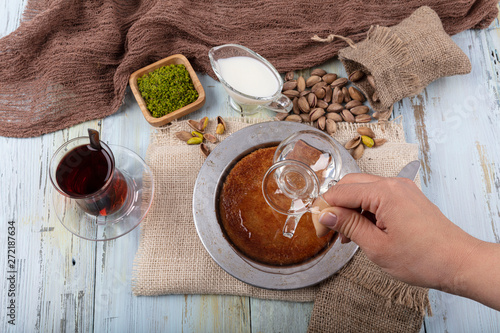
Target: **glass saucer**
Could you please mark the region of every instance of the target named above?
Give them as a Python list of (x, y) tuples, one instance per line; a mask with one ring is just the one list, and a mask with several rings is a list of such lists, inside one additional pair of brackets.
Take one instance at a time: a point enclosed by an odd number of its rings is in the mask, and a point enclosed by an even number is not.
[(131, 231), (140, 224), (148, 212), (151, 206), (154, 193), (154, 184), (152, 171), (136, 153), (122, 146), (114, 145), (109, 144), (114, 156), (116, 168), (119, 169), (127, 181), (128, 189), (127, 199), (121, 208), (113, 214), (106, 216), (96, 216), (90, 215), (83, 211), (75, 201), (61, 194), (55, 189), (52, 190), (52, 204), (57, 217), (65, 228), (75, 235), (88, 240), (97, 241), (111, 240), (122, 236)]

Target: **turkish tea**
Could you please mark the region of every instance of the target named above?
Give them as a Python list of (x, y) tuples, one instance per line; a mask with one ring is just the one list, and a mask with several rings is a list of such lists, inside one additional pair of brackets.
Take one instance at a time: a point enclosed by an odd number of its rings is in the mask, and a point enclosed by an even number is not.
[(127, 196), (127, 192), (128, 188), (126, 180), (121, 172), (115, 168), (113, 159), (109, 152), (104, 149), (95, 149), (88, 145), (83, 145), (75, 147), (71, 150), (62, 158), (57, 167), (55, 175), (57, 184), (61, 190), (69, 196), (75, 199), (82, 209), (92, 215), (96, 215), (107, 216), (117, 211), (123, 204)]

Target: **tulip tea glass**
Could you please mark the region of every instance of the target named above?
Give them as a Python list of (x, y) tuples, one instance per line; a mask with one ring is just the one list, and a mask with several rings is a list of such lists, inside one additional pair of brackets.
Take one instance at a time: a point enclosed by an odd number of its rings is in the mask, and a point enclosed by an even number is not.
[(154, 191), (151, 171), (144, 161), (133, 152), (123, 147), (112, 145), (113, 150), (101, 140), (99, 148), (95, 148), (89, 141), (89, 137), (78, 137), (63, 144), (55, 153), (50, 162), (49, 169), (50, 180), (56, 190), (53, 194), (53, 206), (59, 219), (66, 228), (74, 234), (80, 237), (91, 240), (104, 240), (113, 239), (123, 235), (135, 228), (143, 219), (150, 207)]
[(335, 142), (331, 137), (320, 132), (307, 130), (297, 132), (281, 142), (276, 150), (273, 160), (273, 164), (265, 174), (262, 186), (263, 194), (267, 203), (276, 211), (287, 216), (283, 231), (285, 237), (292, 238), (298, 223), (304, 213), (311, 211), (322, 199), (321, 195), (339, 181), (342, 164), (340, 154)]
[(253, 114), (262, 110), (271, 110), (277, 112), (289, 112), (292, 107), (292, 103), (289, 98), (282, 94), (283, 81), (280, 75), (271, 63), (255, 52), (243, 46), (235, 44), (226, 44), (212, 48), (209, 52), (209, 56), (212, 68), (224, 88), (229, 95), (228, 102), (231, 108), (243, 114)]

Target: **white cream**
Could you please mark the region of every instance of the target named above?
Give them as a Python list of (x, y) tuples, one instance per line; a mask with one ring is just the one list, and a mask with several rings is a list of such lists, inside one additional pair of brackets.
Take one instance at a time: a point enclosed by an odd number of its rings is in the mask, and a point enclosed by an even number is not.
[(279, 82), (272, 71), (263, 63), (253, 58), (244, 56), (238, 56), (219, 60), (218, 59), (220, 74), (223, 79), (234, 89), (242, 93), (255, 97), (269, 97), (277, 93), (280, 89)]

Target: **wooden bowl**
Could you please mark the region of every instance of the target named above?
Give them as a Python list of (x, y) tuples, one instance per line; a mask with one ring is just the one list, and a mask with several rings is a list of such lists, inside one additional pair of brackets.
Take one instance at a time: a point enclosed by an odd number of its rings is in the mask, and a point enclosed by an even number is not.
[[(180, 54), (176, 54), (163, 59), (136, 71), (129, 77), (129, 83), (134, 96), (146, 120), (153, 126), (157, 127), (162, 126), (176, 119), (186, 115), (201, 108), (205, 102), (205, 92), (195, 72), (186, 57)], [(137, 79), (145, 74), (153, 71), (161, 67), (173, 64), (184, 64), (199, 95), (197, 100), (160, 118), (156, 118), (152, 116), (151, 112), (147, 109), (146, 104), (138, 88)]]

